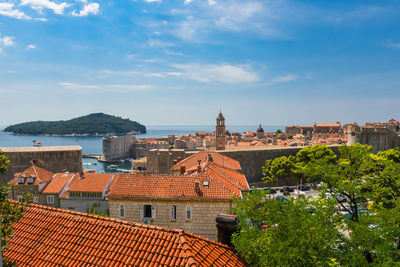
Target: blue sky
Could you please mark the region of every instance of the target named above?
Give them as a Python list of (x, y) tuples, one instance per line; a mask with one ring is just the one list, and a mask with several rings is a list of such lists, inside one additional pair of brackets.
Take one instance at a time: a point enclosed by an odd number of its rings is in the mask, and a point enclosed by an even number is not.
[(0, 0), (0, 104), (1, 110), (0, 125), (36, 120), (52, 120), (67, 119), (95, 112), (103, 112), (133, 119), (148, 125), (212, 125), (221, 108), (229, 125), (254, 125), (260, 122), (265, 125), (311, 124), (315, 122), (347, 122), (386, 121), (392, 118), (400, 120), (400, 1), (349, 1), (231, 0), (130, 0), (108, 1), (84, 0)]

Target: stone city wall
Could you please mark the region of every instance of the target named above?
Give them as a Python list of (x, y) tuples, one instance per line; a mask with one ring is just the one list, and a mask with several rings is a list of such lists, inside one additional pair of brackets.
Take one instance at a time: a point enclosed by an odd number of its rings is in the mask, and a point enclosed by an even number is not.
[(0, 175), (0, 182), (5, 183), (11, 180), (15, 173), (24, 171), (33, 164), (37, 166), (45, 169), (54, 173), (67, 171), (72, 172), (82, 172), (82, 148), (79, 146), (55, 146), (53, 147), (10, 147), (0, 148), (9, 158), (10, 164), (5, 174)]
[(372, 150), (373, 153), (377, 153), (377, 152), (386, 150), (400, 146), (400, 136), (388, 128), (384, 127), (364, 127), (362, 128), (355, 124), (353, 125), (349, 125), (347, 130), (347, 134), (348, 140), (347, 144), (350, 145), (358, 143), (363, 144), (371, 145), (373, 149)]

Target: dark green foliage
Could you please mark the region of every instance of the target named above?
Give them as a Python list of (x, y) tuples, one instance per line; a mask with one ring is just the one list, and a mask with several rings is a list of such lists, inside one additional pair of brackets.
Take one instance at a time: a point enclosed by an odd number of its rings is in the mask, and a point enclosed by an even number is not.
[(9, 164), (9, 161), (7, 156), (1, 151), (0, 152), (0, 174), (5, 172)]
[(135, 121), (101, 113), (96, 113), (65, 121), (40, 121), (28, 122), (9, 126), (3, 130), (7, 132), (12, 132), (16, 134), (26, 134), (31, 135), (52, 134), (59, 135), (70, 134), (87, 134), (91, 135), (98, 134), (124, 134), (130, 132), (135, 132), (146, 133), (146, 127)]
[(337, 258), (338, 251), (332, 244), (341, 239), (341, 234), (335, 226), (336, 222), (335, 214), (333, 210), (334, 203), (331, 201), (320, 200), (312, 201), (306, 199), (283, 201), (272, 199), (268, 199), (267, 192), (255, 190), (252, 193), (246, 194), (242, 200), (236, 201), (237, 205), (236, 212), (238, 216), (239, 226), (239, 232), (235, 234), (232, 241), (236, 249), (243, 258), (252, 266), (324, 266), (331, 262), (333, 258)]
[(101, 216), (105, 217), (109, 217), (109, 215), (100, 211), (97, 211), (94, 206), (90, 207), (89, 209), (89, 206), (86, 210), (87, 213)]
[[(363, 266), (370, 264), (377, 266), (400, 266), (400, 149), (392, 149), (375, 154), (371, 153), (371, 146), (357, 144), (350, 146), (342, 145), (337, 156), (328, 146), (317, 146), (307, 147), (299, 151), (296, 156), (282, 157), (267, 161), (263, 169), (267, 181), (287, 176), (301, 177), (303, 182), (318, 181), (322, 183), (320, 198), (316, 200), (293, 200), (275, 203), (260, 192), (255, 191), (238, 202), (237, 215), (241, 218), (240, 229), (233, 241), (239, 253), (253, 265), (286, 266), (312, 266), (316, 265)], [(282, 234), (276, 228), (266, 231), (258, 229), (260, 225), (275, 223), (280, 227), (285, 225), (285, 230), (298, 238)], [(311, 244), (313, 239), (319, 240), (321, 249)], [(313, 207), (314, 213), (306, 214), (301, 211)], [(345, 197), (346, 206), (338, 200)], [(335, 214), (334, 210), (343, 210)], [(275, 221), (268, 221), (273, 217)], [(319, 220), (314, 221), (313, 216)], [(308, 249), (304, 252), (304, 246)]]
[(277, 129), (279, 130), (276, 130), (275, 134), (276, 132), (276, 134), (283, 133), (281, 129)]

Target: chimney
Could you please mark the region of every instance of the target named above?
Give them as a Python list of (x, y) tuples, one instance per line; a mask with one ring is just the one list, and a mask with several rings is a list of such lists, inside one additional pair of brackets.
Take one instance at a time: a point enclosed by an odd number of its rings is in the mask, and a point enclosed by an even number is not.
[(185, 166), (183, 165), (184, 166), (180, 166), (180, 173), (182, 176), (185, 172)]
[(198, 194), (202, 193), (201, 192), (200, 187), (200, 183), (197, 179), (195, 182), (195, 192)]
[(209, 162), (213, 162), (213, 159), (210, 153), (209, 152), (207, 161)]
[(197, 171), (199, 173), (203, 172), (202, 171), (201, 164), (201, 160), (198, 160)]
[(80, 174), (80, 179), (84, 179), (84, 171), (81, 171)]

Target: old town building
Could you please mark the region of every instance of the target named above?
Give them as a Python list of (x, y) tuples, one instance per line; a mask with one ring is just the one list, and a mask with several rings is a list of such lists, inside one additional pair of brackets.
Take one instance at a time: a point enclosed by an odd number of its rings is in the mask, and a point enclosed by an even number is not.
[(189, 167), (182, 172), (186, 175), (157, 175), (117, 174), (111, 185), (108, 195), (110, 216), (136, 222), (155, 225), (182, 229), (211, 239), (216, 240), (216, 232), (215, 219), (218, 214), (232, 210), (233, 205), (232, 196), (241, 197), (241, 190), (249, 189), (245, 176), (239, 172), (240, 166), (237, 162), (224, 156), (220, 157), (213, 156), (200, 152), (182, 161), (186, 165), (179, 165), (179, 170), (184, 166)]
[(215, 132), (216, 138), (216, 150), (225, 150), (226, 140), (225, 134), (226, 134), (225, 122), (225, 118), (223, 117), (222, 112), (220, 112), (216, 120), (217, 124), (216, 125), (216, 134)]

